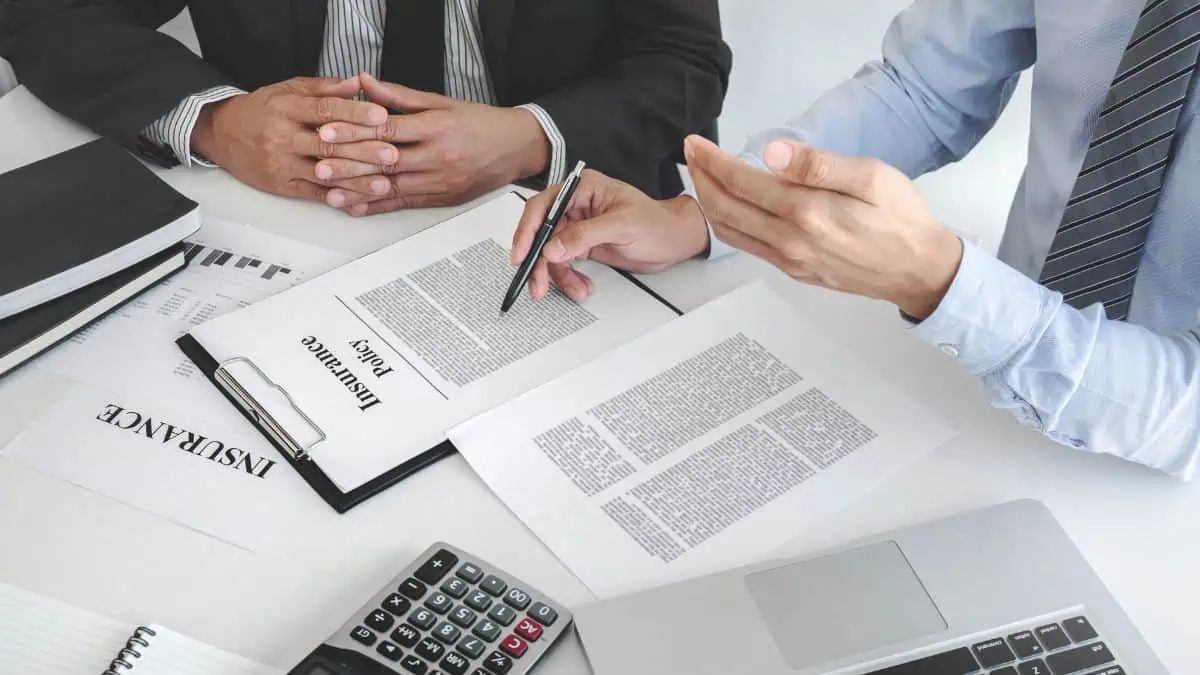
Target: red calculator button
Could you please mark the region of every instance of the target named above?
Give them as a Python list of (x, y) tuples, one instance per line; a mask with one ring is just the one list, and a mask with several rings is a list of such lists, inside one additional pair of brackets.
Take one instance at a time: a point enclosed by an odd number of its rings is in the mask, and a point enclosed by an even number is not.
[(521, 621), (515, 628), (515, 632), (522, 637), (531, 642), (537, 641), (544, 629), (539, 624), (527, 618)]
[(515, 658), (520, 658), (527, 650), (528, 646), (525, 641), (515, 635), (508, 635), (499, 646), (503, 651)]

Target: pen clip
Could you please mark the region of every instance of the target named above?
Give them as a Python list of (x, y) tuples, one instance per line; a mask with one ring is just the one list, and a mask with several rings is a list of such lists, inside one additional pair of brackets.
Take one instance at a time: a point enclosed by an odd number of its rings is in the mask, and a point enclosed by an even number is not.
[(576, 165), (564, 182), (547, 214), (546, 225), (556, 222), (562, 213), (569, 205), (568, 201), (574, 192), (574, 184), (581, 180), (583, 171), (586, 167), (585, 161), (580, 160)]

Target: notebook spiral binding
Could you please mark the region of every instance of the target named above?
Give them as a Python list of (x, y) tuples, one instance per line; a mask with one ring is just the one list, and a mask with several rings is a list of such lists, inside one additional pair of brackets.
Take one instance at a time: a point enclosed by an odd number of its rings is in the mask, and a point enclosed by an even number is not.
[(157, 635), (156, 631), (146, 626), (139, 626), (134, 632), (109, 666), (101, 675), (120, 675), (132, 671), (135, 667), (135, 661), (141, 658), (142, 654), (139, 649), (144, 649), (150, 646), (151, 639)]

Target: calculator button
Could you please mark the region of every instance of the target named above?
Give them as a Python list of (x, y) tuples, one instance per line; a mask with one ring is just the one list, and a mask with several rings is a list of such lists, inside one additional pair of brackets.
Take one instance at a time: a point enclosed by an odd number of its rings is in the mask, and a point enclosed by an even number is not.
[(468, 608), (460, 606), (455, 609), (449, 616), (450, 620), (463, 628), (468, 628), (472, 626), (477, 619), (477, 615)]
[(396, 593), (392, 593), (386, 598), (382, 606), (386, 610), (392, 614), (397, 615), (402, 615), (408, 612), (411, 607), (410, 601)]
[(488, 642), (493, 642), (498, 638), (501, 632), (501, 628), (494, 623), (490, 621), (485, 620), (476, 625), (472, 632), (477, 636)]
[(420, 633), (414, 628), (407, 624), (401, 624), (391, 633), (391, 638), (401, 646), (410, 648), (416, 645), (420, 639)]
[(371, 646), (376, 642), (377, 636), (367, 628), (363, 626), (357, 626), (351, 633), (351, 637), (356, 641), (366, 646)]
[(484, 661), (484, 667), (496, 675), (506, 675), (511, 668), (513, 663), (506, 655), (499, 652), (492, 652)]
[(452, 598), (459, 599), (463, 598), (470, 589), (469, 585), (459, 578), (452, 578), (441, 586), (441, 590)]
[(537, 641), (543, 632), (542, 626), (530, 619), (524, 618), (518, 624), (515, 629), (515, 633), (531, 642)]
[(503, 626), (508, 626), (516, 619), (516, 611), (506, 605), (496, 605), (488, 615), (491, 619)]
[(481, 591), (474, 591), (468, 596), (464, 602), (470, 607), (478, 611), (486, 611), (492, 602), (491, 596)]
[(471, 563), (465, 563), (457, 570), (457, 576), (468, 582), (473, 584), (478, 582), (483, 576), (483, 572), (481, 568)]
[(437, 552), (414, 573), (415, 577), (431, 585), (440, 582), (458, 562), (458, 557), (449, 551), (442, 549)]
[(440, 663), (441, 668), (449, 675), (464, 675), (469, 667), (470, 663), (467, 659), (460, 654), (454, 653), (449, 653)]
[(467, 636), (460, 642), (456, 648), (459, 652), (472, 659), (477, 658), (484, 652), (486, 645), (480, 640), (471, 636)]
[(391, 661), (396, 662), (402, 658), (402, 653), (399, 647), (392, 643), (386, 641), (382, 641), (377, 648), (378, 653)]
[(447, 644), (454, 644), (463, 633), (460, 629), (452, 624), (444, 622), (433, 631), (433, 635), (438, 639)]
[(452, 608), (453, 602), (449, 597), (444, 594), (439, 592), (434, 594), (425, 602), (425, 606), (439, 614), (444, 614)]
[(500, 648), (516, 659), (524, 655), (528, 647), (527, 643), (519, 637), (513, 635), (509, 635), (500, 643)]
[(427, 586), (416, 579), (410, 578), (404, 581), (399, 588), (400, 594), (412, 600), (418, 600), (423, 597), (427, 590)]
[(395, 622), (394, 616), (381, 609), (376, 610), (366, 617), (365, 621), (366, 625), (375, 630), (381, 632), (385, 632), (391, 629)]
[(437, 620), (436, 615), (426, 609), (419, 609), (409, 616), (408, 622), (420, 629), (427, 630), (433, 626)]
[(409, 654), (400, 664), (405, 670), (416, 675), (427, 675), (428, 667), (426, 663), (418, 657)]
[(504, 593), (507, 587), (506, 582), (494, 575), (488, 575), (480, 585), (481, 589), (494, 596), (498, 597)]
[(530, 617), (547, 627), (552, 626), (558, 617), (556, 610), (543, 603), (539, 602), (534, 604), (529, 613)]
[(442, 657), (446, 650), (445, 646), (432, 638), (427, 637), (416, 647), (415, 653), (425, 659), (435, 662)]
[(505, 594), (504, 601), (509, 605), (518, 610), (524, 610), (530, 603), (531, 599), (529, 595), (520, 589), (512, 588)]

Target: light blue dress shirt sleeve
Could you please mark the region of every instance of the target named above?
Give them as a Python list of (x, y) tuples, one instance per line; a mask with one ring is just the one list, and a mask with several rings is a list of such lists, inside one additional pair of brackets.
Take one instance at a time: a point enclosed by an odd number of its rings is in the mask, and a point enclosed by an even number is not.
[(992, 404), (1011, 411), (1023, 424), (1066, 446), (1128, 459), (1183, 478), (1193, 476), (1200, 453), (1200, 338), (1196, 329), (1176, 335), (1159, 334), (1141, 326), (1107, 320), (1100, 304), (1081, 311), (1063, 303), (1061, 294), (1049, 290), (969, 243), (965, 245), (962, 266), (941, 304), (929, 318), (912, 328), (912, 333), (952, 355), (983, 381)]
[[(935, 313), (911, 332), (955, 357), (983, 381), (993, 405), (1010, 410), (1025, 424), (1063, 445), (1118, 456), (1182, 477), (1191, 477), (1200, 455), (1200, 341), (1197, 330), (1176, 335), (1160, 334), (1139, 326), (1106, 320), (1099, 306), (1080, 311), (1064, 304), (1060, 296), (967, 242), (962, 263), (951, 288)], [(752, 138), (742, 158), (761, 168), (762, 148), (774, 139), (795, 139), (843, 155), (877, 157), (913, 178), (964, 157), (993, 126), (1010, 98), (1020, 74), (1036, 60), (1033, 0), (919, 0), (895, 19), (884, 40), (882, 61), (866, 65), (855, 77), (823, 96), (799, 118)], [(720, 256), (729, 249), (715, 240), (710, 257)]]
[[(798, 140), (840, 155), (876, 157), (913, 178), (963, 158), (996, 123), (1015, 90), (1021, 73), (1036, 61), (1033, 0), (918, 0), (894, 19), (883, 39), (882, 60), (866, 64), (853, 78), (824, 94), (805, 112), (782, 127), (767, 130), (751, 138), (741, 157), (762, 169), (762, 151), (769, 142), (782, 139)], [(713, 237), (710, 258), (721, 257), (732, 250)]]

